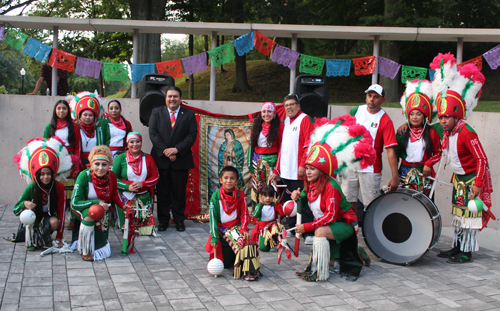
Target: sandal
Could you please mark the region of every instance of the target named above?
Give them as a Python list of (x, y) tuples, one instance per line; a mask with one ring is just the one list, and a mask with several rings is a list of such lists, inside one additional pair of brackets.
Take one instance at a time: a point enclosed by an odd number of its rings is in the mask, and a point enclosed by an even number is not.
[(303, 281), (310, 282), (315, 282), (317, 281), (317, 277), (316, 273), (311, 274), (307, 272), (306, 272), (304, 276), (301, 278)]
[(249, 274), (245, 275), (244, 280), (247, 281), (254, 281), (258, 279), (258, 277), (252, 274), (248, 273)]
[(450, 263), (454, 264), (457, 263), (467, 263), (472, 262), (472, 257), (471, 252), (460, 252), (460, 253), (456, 255), (449, 258), (447, 262)]
[(82, 260), (87, 261), (94, 261), (93, 258), (92, 254), (88, 253), (90, 254), (84, 255), (82, 253)]
[(33, 246), (27, 246), (26, 250), (29, 251), (34, 251), (37, 249)]

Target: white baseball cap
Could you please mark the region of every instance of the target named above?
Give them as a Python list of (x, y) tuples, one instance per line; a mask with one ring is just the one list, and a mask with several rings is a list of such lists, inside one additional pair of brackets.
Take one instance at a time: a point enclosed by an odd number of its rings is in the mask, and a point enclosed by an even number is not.
[(381, 85), (377, 84), (372, 84), (366, 91), (365, 89), (365, 93), (367, 93), (371, 91), (375, 92), (381, 96), (385, 98), (385, 93), (384, 89)]

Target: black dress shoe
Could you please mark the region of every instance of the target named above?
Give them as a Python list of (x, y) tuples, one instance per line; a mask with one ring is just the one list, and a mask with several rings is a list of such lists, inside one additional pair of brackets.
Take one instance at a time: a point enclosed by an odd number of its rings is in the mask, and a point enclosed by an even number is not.
[(159, 227), (158, 228), (159, 231), (166, 231), (168, 227), (168, 223), (160, 223)]
[(179, 222), (181, 223), (177, 223), (176, 226), (176, 230), (182, 232), (183, 230), (184, 232), (186, 228), (185, 227), (184, 222)]

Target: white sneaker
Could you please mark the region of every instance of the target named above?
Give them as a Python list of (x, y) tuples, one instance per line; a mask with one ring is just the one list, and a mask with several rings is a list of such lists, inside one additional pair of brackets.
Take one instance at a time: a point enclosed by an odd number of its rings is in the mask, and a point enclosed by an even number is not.
[(308, 245), (313, 245), (313, 236), (307, 236), (305, 239), (305, 244)]

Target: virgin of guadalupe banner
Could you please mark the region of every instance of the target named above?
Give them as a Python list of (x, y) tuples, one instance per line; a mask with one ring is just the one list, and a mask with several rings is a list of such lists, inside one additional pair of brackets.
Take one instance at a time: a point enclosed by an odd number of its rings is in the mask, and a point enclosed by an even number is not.
[(250, 178), (250, 173), (246, 164), (246, 158), (250, 141), (250, 135), (253, 118), (259, 115), (260, 111), (249, 115), (235, 116), (219, 114), (184, 105), (182, 106), (195, 112), (198, 125), (198, 138), (192, 148), (195, 168), (189, 171), (188, 186), (186, 190), (186, 209), (185, 214), (187, 218), (203, 221), (209, 221), (209, 201), (213, 193), (219, 189), (219, 174), (224, 166), (233, 166), (239, 171), (239, 177), (237, 188), (249, 196), (251, 187)]

